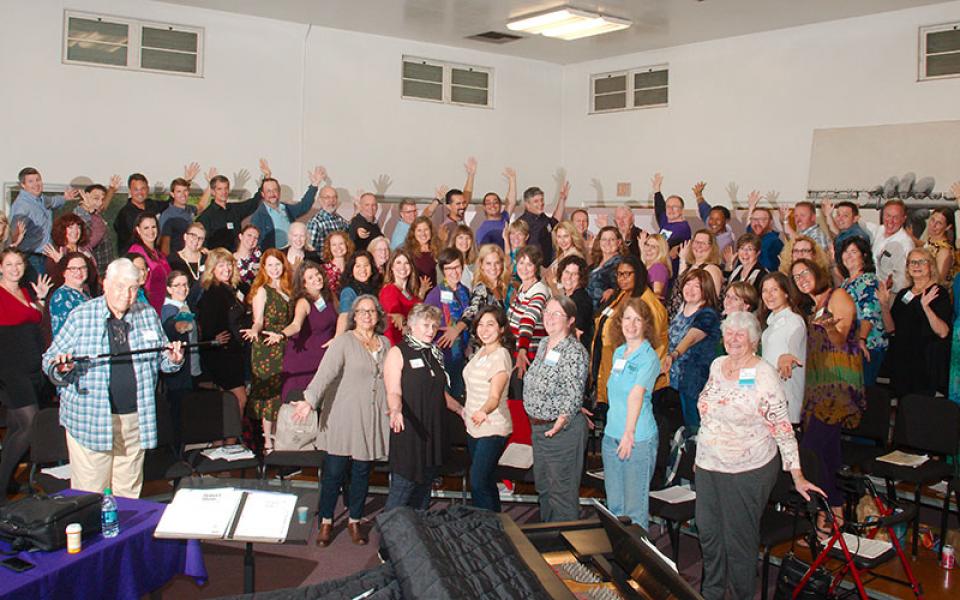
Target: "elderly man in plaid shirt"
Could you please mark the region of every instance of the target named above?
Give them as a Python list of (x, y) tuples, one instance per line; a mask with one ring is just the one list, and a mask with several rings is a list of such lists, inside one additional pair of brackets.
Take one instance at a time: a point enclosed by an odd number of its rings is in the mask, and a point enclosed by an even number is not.
[[(157, 446), (156, 404), (155, 399), (158, 371), (173, 372), (179, 369), (184, 359), (181, 342), (168, 342), (156, 312), (149, 305), (135, 301), (140, 273), (130, 260), (122, 258), (109, 263), (104, 282), (104, 295), (86, 302), (72, 311), (42, 359), (44, 371), (60, 390), (60, 421), (66, 430), (73, 488), (97, 492), (109, 487), (118, 496), (138, 498), (142, 487), (144, 451)], [(130, 355), (134, 351), (165, 347), (162, 351)], [(92, 358), (102, 354), (116, 355), (108, 358)]]
[(321, 253), (326, 238), (332, 231), (348, 231), (349, 223), (340, 215), (336, 211), (339, 204), (337, 190), (328, 184), (319, 190), (320, 208), (307, 225), (309, 241), (312, 248)]

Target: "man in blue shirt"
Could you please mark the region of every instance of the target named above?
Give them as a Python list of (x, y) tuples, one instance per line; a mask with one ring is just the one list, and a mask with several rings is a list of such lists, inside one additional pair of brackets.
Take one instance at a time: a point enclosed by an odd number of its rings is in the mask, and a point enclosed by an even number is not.
[(53, 219), (53, 211), (63, 206), (66, 200), (74, 200), (79, 193), (75, 188), (68, 188), (63, 194), (50, 197), (43, 197), (43, 180), (38, 170), (32, 167), (25, 167), (18, 173), (18, 179), (21, 189), (13, 203), (10, 215), (10, 230), (14, 232), (21, 223), (24, 230), (23, 238), (18, 247), (26, 255), (30, 267), (25, 275), (28, 281), (35, 282), (39, 274), (45, 273), (45, 264), (46, 258), (43, 252), (44, 247), (51, 243), (51, 234)]
[(750, 228), (761, 240), (761, 249), (758, 261), (762, 267), (771, 272), (779, 269), (779, 256), (784, 246), (779, 234), (773, 227), (773, 217), (770, 209), (757, 206), (761, 197), (758, 191), (753, 191), (748, 196), (748, 212), (747, 219)]
[(506, 194), (506, 208), (504, 209), (501, 199), (495, 192), (489, 192), (484, 195), (482, 202), (486, 220), (479, 225), (476, 232), (476, 241), (477, 247), (487, 244), (494, 244), (502, 249), (504, 245), (503, 238), (503, 229), (509, 224), (510, 218), (516, 205), (516, 191), (517, 177), (514, 168), (506, 167), (503, 175), (508, 179), (508, 190)]
[(260, 192), (263, 202), (252, 215), (250, 222), (260, 231), (259, 246), (261, 250), (273, 248), (282, 248), (288, 246), (288, 232), (291, 224), (311, 210), (317, 196), (318, 186), (327, 179), (325, 170), (322, 166), (318, 166), (309, 172), (310, 184), (299, 202), (295, 204), (280, 203), (280, 183), (271, 176), (265, 177), (261, 184)]
[(829, 198), (823, 198), (821, 202), (821, 209), (828, 227), (835, 237), (834, 241), (835, 257), (841, 256), (841, 249), (846, 240), (855, 237), (860, 237), (871, 243), (870, 235), (859, 225), (859, 209), (855, 203), (847, 201), (840, 202), (834, 206)]
[[(179, 369), (185, 359), (180, 341), (169, 343), (155, 310), (148, 304), (136, 302), (140, 273), (128, 258), (114, 260), (108, 267), (104, 283), (104, 295), (86, 302), (72, 311), (43, 357), (43, 371), (60, 390), (60, 423), (66, 428), (72, 488), (100, 493), (109, 486), (117, 496), (138, 498), (142, 487), (145, 450), (157, 446), (156, 390), (158, 370), (173, 372)], [(163, 348), (159, 351), (130, 355), (132, 351)], [(102, 354), (113, 354), (104, 358), (94, 358)]]

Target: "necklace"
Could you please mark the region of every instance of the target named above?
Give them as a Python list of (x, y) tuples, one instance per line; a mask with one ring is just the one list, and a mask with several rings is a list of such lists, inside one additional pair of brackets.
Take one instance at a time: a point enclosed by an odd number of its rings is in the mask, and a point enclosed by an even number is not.
[(748, 356), (743, 360), (739, 362), (735, 361), (732, 357), (728, 356), (722, 366), (722, 370), (725, 376), (729, 379), (736, 373), (737, 373), (751, 360), (752, 356)]
[(354, 330), (354, 335), (369, 352), (378, 351), (380, 348), (380, 344), (378, 339), (374, 335), (370, 334), (369, 337), (362, 334), (357, 330)]
[(183, 260), (189, 271), (193, 281), (197, 281), (199, 278), (201, 269), (200, 265), (199, 256), (197, 262), (197, 270), (195, 271), (191, 265), (191, 261), (185, 257), (182, 250), (177, 253)]

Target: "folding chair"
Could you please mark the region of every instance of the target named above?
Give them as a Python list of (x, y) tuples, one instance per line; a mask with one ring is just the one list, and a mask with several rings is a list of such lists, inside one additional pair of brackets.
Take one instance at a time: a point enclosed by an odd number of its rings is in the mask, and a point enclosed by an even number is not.
[[(184, 397), (182, 409), (182, 439), (185, 445), (223, 442), (230, 438), (240, 438), (242, 434), (242, 421), (236, 397), (230, 392), (215, 390), (198, 390)], [(221, 459), (211, 459), (202, 455), (202, 450), (191, 450), (185, 454), (185, 460), (192, 466), (194, 473), (201, 475), (239, 470), (243, 476), (247, 469), (259, 469), (260, 461), (256, 457), (232, 461)]]
[[(692, 500), (676, 503), (670, 503), (651, 496), (649, 500), (649, 511), (651, 515), (660, 518), (665, 521), (670, 539), (674, 562), (677, 563), (679, 559), (681, 527), (684, 523), (694, 518), (696, 501)], [(692, 486), (695, 482), (695, 474), (694, 467), (696, 455), (696, 444), (691, 441), (687, 441), (682, 448), (677, 471), (673, 481), (678, 478), (689, 481)]]
[(892, 410), (890, 393), (885, 388), (876, 386), (867, 386), (866, 391), (866, 409), (862, 415), (858, 427), (851, 429), (843, 429), (841, 447), (843, 463), (850, 467), (859, 468), (864, 464), (888, 452), (888, 448)]
[(30, 435), (30, 467), (29, 482), (31, 488), (40, 487), (44, 492), (49, 494), (58, 492), (70, 487), (70, 480), (63, 480), (40, 472), (42, 468), (56, 466), (67, 463), (69, 459), (65, 430), (59, 423), (59, 410), (55, 408), (46, 408), (39, 411), (32, 424)]
[[(318, 479), (321, 475), (322, 465), (327, 452), (313, 449), (297, 451), (275, 450), (265, 455), (263, 460), (262, 477), (266, 478), (268, 469), (272, 467), (278, 469), (278, 475), (282, 482), (286, 476), (285, 470), (301, 468), (318, 468)], [(290, 390), (284, 399), (286, 403), (303, 400), (303, 390)]]
[(175, 447), (174, 442), (173, 426), (180, 426), (172, 422), (165, 392), (158, 391), (156, 397), (157, 447), (145, 451), (143, 471), (144, 481), (166, 480), (172, 482), (175, 490), (179, 484), (180, 479), (192, 475), (192, 466), (181, 458), (182, 448)]
[[(894, 430), (893, 447), (906, 451), (933, 455), (930, 460), (917, 467), (898, 466), (874, 459), (864, 464), (864, 472), (885, 479), (888, 497), (896, 501), (896, 482), (911, 483), (914, 487), (914, 503), (917, 508), (913, 524), (912, 555), (916, 557), (919, 540), (919, 511), (922, 487), (935, 484), (943, 480), (953, 480), (954, 467), (946, 462), (946, 457), (957, 455), (960, 442), (960, 405), (945, 398), (937, 398), (918, 395), (909, 395), (900, 399)], [(949, 505), (945, 501), (944, 510)]]
[[(840, 584), (848, 574), (852, 577), (857, 593), (862, 600), (869, 600), (864, 585), (878, 578), (908, 586), (918, 600), (923, 597), (923, 588), (913, 573), (910, 564), (894, 530), (895, 526), (906, 523), (914, 519), (918, 509), (917, 505), (901, 504), (894, 500), (881, 498), (869, 477), (845, 470), (838, 473), (838, 484), (849, 494), (860, 498), (865, 492), (871, 496), (880, 514), (879, 518), (874, 517), (862, 522), (847, 521), (843, 527), (856, 536), (858, 540), (874, 538), (879, 530), (884, 530), (889, 537), (890, 547), (872, 558), (861, 555), (855, 545), (851, 550), (851, 539), (844, 538), (843, 532), (825, 498), (816, 494), (812, 500), (811, 521), (815, 521), (818, 508), (824, 511), (832, 533), (830, 538), (823, 544), (812, 564), (793, 591), (791, 598), (797, 599), (811, 577), (830, 557), (844, 562), (832, 574), (832, 579), (826, 597), (835, 598)], [(901, 580), (873, 572), (878, 567), (885, 563), (897, 556), (909, 581)]]

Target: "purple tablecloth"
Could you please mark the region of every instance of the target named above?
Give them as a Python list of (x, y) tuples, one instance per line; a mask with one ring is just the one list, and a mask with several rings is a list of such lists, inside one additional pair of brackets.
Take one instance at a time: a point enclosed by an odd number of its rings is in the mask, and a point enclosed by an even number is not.
[[(117, 498), (121, 530), (119, 537), (107, 539), (98, 534), (84, 540), (82, 552), (72, 555), (63, 550), (55, 552), (22, 552), (16, 555), (36, 565), (33, 569), (18, 574), (0, 567), (0, 599), (28, 599), (32, 600), (63, 599), (73, 600), (136, 599), (161, 587), (173, 577), (182, 574), (192, 577), (200, 584), (206, 583), (207, 574), (199, 542), (195, 540), (180, 540), (154, 539), (153, 534), (166, 505), (147, 501)], [(9, 551), (11, 546), (0, 541), (0, 550)], [(66, 494), (79, 493), (68, 490)]]

